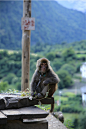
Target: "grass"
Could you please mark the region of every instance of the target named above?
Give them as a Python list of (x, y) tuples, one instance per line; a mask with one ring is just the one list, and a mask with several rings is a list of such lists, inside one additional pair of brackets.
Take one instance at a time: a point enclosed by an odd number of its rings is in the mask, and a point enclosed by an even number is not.
[(56, 96), (54, 96), (54, 100), (56, 101), (60, 99), (62, 101), (68, 101), (68, 97)]
[(74, 79), (78, 79), (79, 81), (83, 78), (81, 76), (75, 75), (73, 77)]
[(79, 114), (75, 113), (63, 113), (65, 120), (65, 121), (70, 120), (72, 120), (74, 118), (78, 118)]
[(2, 51), (6, 50), (8, 53), (9, 54), (13, 54), (14, 52), (18, 53), (18, 51), (12, 50), (0, 49), (0, 51)]
[(64, 96), (71, 97), (75, 97), (75, 93), (69, 92), (67, 92), (63, 94)]
[(38, 106), (36, 107), (43, 109), (41, 110), (46, 110), (46, 111), (51, 109), (51, 105), (49, 104), (41, 104), (43, 105), (40, 104), (35, 106)]
[(63, 113), (64, 119), (64, 125), (69, 129), (75, 129), (70, 126), (72, 125), (73, 127), (73, 122), (74, 118), (77, 118), (78, 120), (79, 114), (75, 113)]
[(78, 54), (76, 55), (78, 58), (82, 57), (86, 57), (86, 54)]

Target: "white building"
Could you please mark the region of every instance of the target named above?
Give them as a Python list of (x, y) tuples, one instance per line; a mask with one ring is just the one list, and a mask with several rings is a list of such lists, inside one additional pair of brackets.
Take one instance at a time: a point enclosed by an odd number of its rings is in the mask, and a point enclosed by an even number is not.
[(83, 64), (80, 68), (80, 70), (82, 78), (86, 78), (86, 62), (84, 63)]
[(83, 106), (86, 106), (86, 86), (83, 86), (81, 89), (82, 94), (82, 98)]

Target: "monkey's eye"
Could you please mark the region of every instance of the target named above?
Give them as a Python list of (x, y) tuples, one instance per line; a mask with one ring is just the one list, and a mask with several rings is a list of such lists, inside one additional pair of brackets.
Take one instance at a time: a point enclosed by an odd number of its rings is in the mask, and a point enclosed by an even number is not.
[(43, 66), (47, 67), (47, 63), (42, 63), (41, 66)]
[(44, 65), (47, 66), (46, 62)]

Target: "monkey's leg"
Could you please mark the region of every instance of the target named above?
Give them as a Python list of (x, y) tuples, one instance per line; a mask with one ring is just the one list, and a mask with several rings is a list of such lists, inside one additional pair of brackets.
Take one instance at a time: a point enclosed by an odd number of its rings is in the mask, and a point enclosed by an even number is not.
[(40, 92), (45, 96), (46, 95), (46, 91), (47, 93), (49, 89), (49, 85), (45, 86), (44, 86), (43, 90)]
[(45, 97), (46, 93), (47, 91), (48, 93), (49, 86), (44, 86), (44, 87), (40, 93), (38, 93), (36, 98), (39, 99), (41, 99)]

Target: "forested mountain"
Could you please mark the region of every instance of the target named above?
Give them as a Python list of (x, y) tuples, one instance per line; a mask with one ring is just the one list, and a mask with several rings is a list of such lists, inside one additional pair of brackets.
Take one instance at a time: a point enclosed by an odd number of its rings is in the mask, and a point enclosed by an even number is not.
[[(71, 43), (69, 42), (84, 40), (82, 39), (86, 39), (86, 28), (85, 13), (68, 9), (62, 6), (55, 1), (32, 1), (32, 17), (35, 17), (36, 24), (35, 29), (35, 31), (32, 31), (31, 34), (31, 44), (40, 43), (52, 44), (66, 42)], [(21, 25), (21, 19), (23, 16), (23, 1), (0, 1), (0, 48), (7, 49), (20, 49), (21, 47), (22, 34)]]

